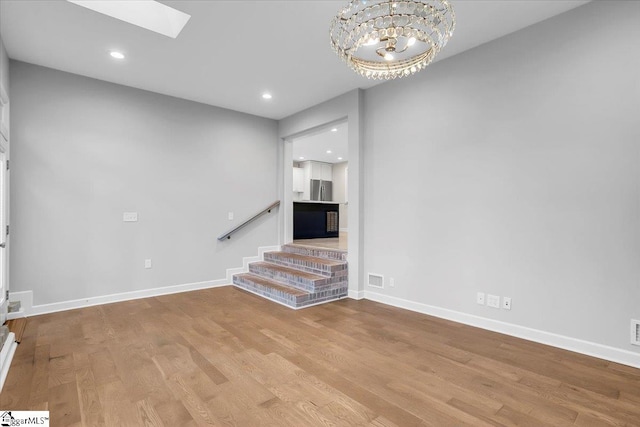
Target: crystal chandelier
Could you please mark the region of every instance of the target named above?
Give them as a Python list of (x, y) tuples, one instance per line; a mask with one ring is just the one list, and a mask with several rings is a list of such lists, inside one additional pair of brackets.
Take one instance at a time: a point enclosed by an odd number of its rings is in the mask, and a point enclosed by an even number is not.
[(347, 6), (331, 21), (330, 32), (331, 45), (338, 55), (355, 71), (368, 78), (379, 79), (392, 79), (412, 74), (426, 67), (446, 44), (452, 35), (455, 25), (455, 15), (452, 7), (447, 0), (394, 1), (380, 0), (351, 0)]

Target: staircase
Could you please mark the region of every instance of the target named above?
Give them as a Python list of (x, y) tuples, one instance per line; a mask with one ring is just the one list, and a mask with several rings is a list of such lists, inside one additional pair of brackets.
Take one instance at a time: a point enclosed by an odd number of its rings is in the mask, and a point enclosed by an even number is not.
[(290, 307), (295, 309), (339, 299), (347, 296), (348, 281), (347, 252), (343, 251), (291, 244), (282, 247), (281, 251), (270, 252), (264, 253), (264, 261), (249, 263), (249, 273), (237, 274), (233, 276), (233, 284), (237, 287)]

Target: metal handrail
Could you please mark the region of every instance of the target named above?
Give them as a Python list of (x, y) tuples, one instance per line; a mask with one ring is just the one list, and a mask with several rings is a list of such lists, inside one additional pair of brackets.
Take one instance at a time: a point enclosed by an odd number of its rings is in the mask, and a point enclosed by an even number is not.
[(221, 241), (226, 239), (230, 239), (232, 234), (239, 230), (253, 221), (259, 217), (267, 213), (270, 213), (273, 208), (280, 206), (280, 200), (277, 200), (267, 207), (255, 215), (233, 229), (217, 238)]

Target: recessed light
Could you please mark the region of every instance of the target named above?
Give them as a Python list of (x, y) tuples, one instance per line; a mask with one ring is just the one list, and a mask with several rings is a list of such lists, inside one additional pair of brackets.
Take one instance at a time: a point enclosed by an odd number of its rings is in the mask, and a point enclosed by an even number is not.
[(333, 152), (331, 150), (327, 150), (326, 152), (327, 154), (331, 154)]
[(301, 157), (300, 155), (299, 160), (303, 160), (306, 158), (302, 156)]
[(343, 158), (342, 157), (338, 157), (338, 160), (342, 160)]
[(83, 0), (68, 0), (69, 2), (108, 16), (175, 39), (190, 19), (190, 15), (170, 7), (157, 1), (105, 1)]
[(331, 132), (337, 132), (338, 129), (337, 128), (333, 128), (332, 127)]
[(110, 51), (110, 55), (112, 58), (119, 59), (124, 59), (125, 57), (126, 56), (122, 53), (118, 51)]
[(267, 100), (272, 99), (272, 95), (269, 93), (263, 93), (262, 96), (263, 99)]

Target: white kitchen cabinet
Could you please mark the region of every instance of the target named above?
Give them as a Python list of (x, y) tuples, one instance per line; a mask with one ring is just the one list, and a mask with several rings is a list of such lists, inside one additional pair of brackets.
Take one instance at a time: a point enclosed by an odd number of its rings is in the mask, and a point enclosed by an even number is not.
[(295, 167), (293, 169), (293, 191), (296, 192), (304, 192), (304, 187), (305, 189), (304, 182), (305, 184), (304, 177), (304, 169)]
[(332, 169), (332, 165), (327, 163), (321, 163), (321, 179), (324, 181), (332, 181), (332, 173), (333, 175)]
[(332, 181), (332, 164), (312, 161), (307, 161), (302, 163), (303, 168), (308, 168), (309, 172), (309, 179), (314, 179), (326, 181)]

